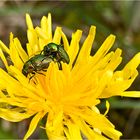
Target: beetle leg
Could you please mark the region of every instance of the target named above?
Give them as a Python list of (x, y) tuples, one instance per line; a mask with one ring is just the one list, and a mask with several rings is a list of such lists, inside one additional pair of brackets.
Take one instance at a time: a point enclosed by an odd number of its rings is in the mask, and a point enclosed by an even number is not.
[(60, 71), (61, 69), (62, 71), (62, 66), (61, 62), (58, 61), (57, 63)]
[(35, 72), (32, 72), (33, 75), (29, 78), (29, 83), (31, 79), (35, 76)]
[(43, 49), (40, 53), (40, 56), (43, 52)]
[(36, 73), (46, 76), (45, 74), (40, 72), (36, 72)]
[(44, 69), (41, 71), (45, 72), (48, 70), (46, 69)]

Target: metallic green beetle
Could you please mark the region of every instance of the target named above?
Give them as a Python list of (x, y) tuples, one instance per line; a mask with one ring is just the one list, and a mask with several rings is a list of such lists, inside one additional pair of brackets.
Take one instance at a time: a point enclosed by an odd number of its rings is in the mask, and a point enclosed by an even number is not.
[(54, 61), (53, 60), (51, 57), (43, 55), (37, 54), (39, 55), (36, 55), (32, 57), (26, 62), (25, 63), (23, 67), (22, 72), (27, 78), (28, 74), (32, 74), (35, 75), (35, 73), (39, 73), (39, 71), (43, 70), (41, 71), (45, 71), (49, 66), (50, 62)]
[(68, 64), (70, 60), (68, 55), (66, 51), (64, 49), (63, 45), (58, 45), (54, 43), (50, 43), (46, 45), (42, 51), (44, 55), (48, 56), (51, 55), (58, 61), (61, 62), (59, 61), (63, 61), (63, 62)]
[(36, 73), (42, 73), (39, 71), (46, 71), (49, 66), (50, 62), (55, 61), (53, 62), (57, 62), (59, 69), (62, 70), (61, 61), (63, 61), (63, 62), (68, 64), (70, 60), (69, 61), (69, 57), (67, 53), (64, 49), (62, 45), (58, 45), (54, 43), (50, 43), (48, 44), (47, 44), (41, 52), (41, 53), (32, 57), (26, 62), (25, 63), (23, 67), (22, 72), (27, 78), (28, 74), (33, 74), (33, 76), (29, 78), (31, 79), (35, 74)]

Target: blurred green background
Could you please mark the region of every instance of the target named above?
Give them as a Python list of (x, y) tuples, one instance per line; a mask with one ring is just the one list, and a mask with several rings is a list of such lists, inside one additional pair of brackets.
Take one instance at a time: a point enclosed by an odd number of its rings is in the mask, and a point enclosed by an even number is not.
[[(7, 46), (9, 43), (9, 33), (12, 32), (19, 38), (25, 48), (25, 46), (27, 41), (26, 34), (25, 13), (29, 13), (33, 19), (34, 25), (39, 25), (40, 20), (43, 15), (47, 15), (51, 11), (53, 22), (53, 30), (57, 26), (62, 26), (64, 31), (70, 40), (71, 36), (71, 33), (79, 29), (83, 29), (83, 36), (80, 43), (82, 44), (86, 36), (91, 25), (95, 25), (97, 27), (97, 31), (95, 41), (93, 47), (92, 54), (94, 54), (109, 34), (116, 34), (116, 41), (112, 49), (116, 49), (118, 47), (123, 50), (123, 61), (118, 69), (121, 69), (136, 53), (140, 51), (140, 1), (90, 1), (49, 1), (47, 2), (38, 0), (34, 1), (30, 1), (26, 0), (22, 1), (18, 0), (11, 1), (3, 0), (0, 3), (0, 38)], [(140, 139), (140, 99), (124, 98), (115, 97), (110, 99), (111, 108), (108, 114), (108, 118), (116, 127), (116, 129), (120, 130), (123, 134), (122, 139)], [(20, 123), (10, 123), (0, 119), (0, 139), (10, 139), (22, 138), (28, 128), (29, 120), (26, 120)], [(46, 138), (44, 130), (38, 128), (31, 138), (35, 138), (40, 139)], [(130, 88), (129, 90), (140, 90), (140, 75), (138, 77)], [(106, 111), (105, 110), (104, 100), (103, 102), (99, 107), (102, 112)]]

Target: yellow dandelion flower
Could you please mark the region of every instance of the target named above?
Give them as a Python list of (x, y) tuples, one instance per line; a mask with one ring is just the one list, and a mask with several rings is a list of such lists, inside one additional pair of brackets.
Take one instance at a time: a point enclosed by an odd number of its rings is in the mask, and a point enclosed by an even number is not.
[[(69, 43), (66, 36), (62, 31), (60, 27), (57, 27), (53, 36), (52, 33), (51, 15), (45, 16), (41, 19), (41, 27), (34, 28), (30, 17), (27, 13), (26, 20), (28, 28), (27, 33), (28, 38), (27, 49), (27, 54), (23, 49), (21, 44), (18, 38), (14, 38), (12, 32), (10, 35), (10, 43), (9, 48), (0, 40), (0, 56), (7, 70), (7, 71), (0, 69), (0, 117), (6, 120), (14, 122), (18, 122), (32, 116), (32, 119), (24, 139), (28, 139), (32, 133), (33, 133), (41, 119), (47, 114), (47, 120), (44, 127), (49, 138), (49, 139), (54, 140), (58, 139), (81, 140), (83, 135), (90, 140), (104, 140), (110, 138), (115, 140), (119, 139), (122, 134), (119, 131), (115, 130), (115, 126), (105, 117), (109, 109), (109, 103), (106, 101), (107, 110), (105, 114), (101, 114), (96, 106), (100, 101), (101, 98), (107, 98), (113, 96), (117, 96), (140, 97), (140, 91), (126, 91), (130, 86), (138, 74), (136, 67), (137, 68), (140, 62), (140, 53), (136, 54), (132, 60), (120, 71), (114, 71), (121, 62), (122, 58), (120, 48), (115, 51), (108, 52), (112, 46), (115, 40), (115, 36), (111, 35), (107, 38), (97, 52), (92, 57), (90, 54), (91, 48), (94, 40), (96, 28), (95, 26), (91, 26), (89, 33), (79, 52), (79, 43), (82, 33), (81, 29), (72, 34), (72, 38), (70, 44)], [(62, 63), (62, 70), (59, 70), (58, 66), (55, 62), (51, 62), (46, 72), (42, 74), (36, 73), (31, 80), (22, 73), (23, 66), (29, 59), (42, 51), (45, 45), (52, 42), (58, 44), (60, 44), (62, 38), (64, 48), (67, 52), (70, 59), (70, 64)], [(7, 53), (10, 57), (13, 64), (9, 66), (5, 56), (3, 52)]]

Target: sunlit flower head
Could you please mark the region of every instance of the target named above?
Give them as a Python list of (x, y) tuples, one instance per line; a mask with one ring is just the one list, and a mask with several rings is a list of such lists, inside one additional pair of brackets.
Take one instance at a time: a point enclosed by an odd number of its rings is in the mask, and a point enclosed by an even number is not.
[[(12, 32), (10, 35), (10, 44), (8, 49), (0, 40), (0, 54), (1, 58), (7, 70), (0, 69), (0, 117), (8, 121), (17, 122), (21, 121), (32, 116), (32, 119), (27, 132), (24, 138), (25, 139), (29, 138), (36, 128), (39, 122), (46, 115), (46, 122), (43, 127), (46, 131), (48, 138), (52, 140), (59, 139), (80, 140), (83, 136), (91, 140), (98, 140), (111, 138), (115, 140), (119, 139), (122, 134), (116, 130), (114, 126), (106, 117), (109, 107), (109, 103), (106, 101), (107, 111), (103, 114), (100, 113), (96, 105), (100, 103), (100, 98), (107, 98), (113, 96), (117, 96), (140, 97), (140, 93), (135, 91), (126, 91), (130, 86), (138, 74), (136, 67), (137, 68), (140, 62), (140, 53), (136, 54), (132, 60), (120, 71), (115, 70), (122, 61), (121, 52), (120, 48), (110, 52), (109, 51), (113, 44), (115, 39), (115, 35), (110, 35), (103, 43), (97, 52), (92, 57), (90, 54), (94, 39), (96, 30), (96, 26), (91, 26), (88, 35), (81, 48), (79, 44), (82, 34), (82, 30), (77, 30), (72, 36), (70, 43), (60, 27), (56, 27), (53, 35), (52, 30), (51, 16), (49, 13), (47, 17), (43, 16), (41, 20), (41, 27), (34, 28), (30, 17), (27, 13), (26, 20), (28, 29), (27, 32), (28, 42), (26, 46), (27, 50), (27, 54), (24, 50), (18, 38), (14, 38)], [(63, 68), (60, 70), (54, 61), (50, 62), (48, 69), (39, 73), (35, 73), (30, 80), (30, 74), (26, 77), (22, 72), (23, 66), (28, 60), (38, 54), (43, 50), (44, 46), (52, 42), (58, 44), (63, 44), (64, 48), (68, 54), (70, 60), (69, 64), (61, 62)], [(9, 66), (5, 56), (3, 52), (7, 53), (12, 61), (12, 65)]]

